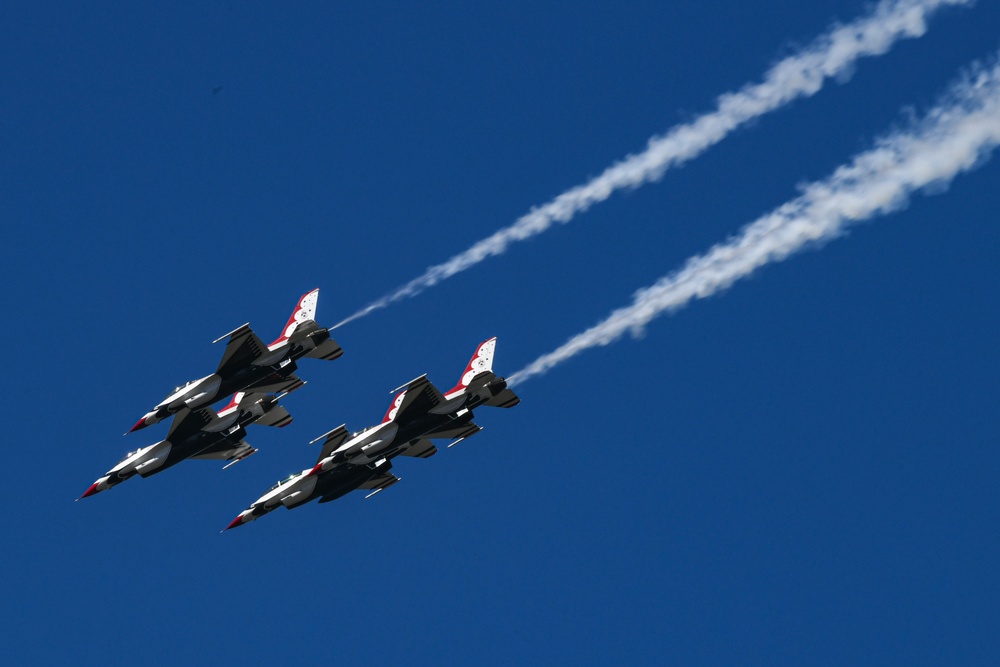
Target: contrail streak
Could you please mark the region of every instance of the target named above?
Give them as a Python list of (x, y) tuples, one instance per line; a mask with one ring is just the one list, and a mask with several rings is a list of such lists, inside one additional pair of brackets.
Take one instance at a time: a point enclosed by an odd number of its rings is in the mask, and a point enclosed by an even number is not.
[(430, 287), (491, 257), (504, 253), (510, 245), (542, 233), (557, 223), (567, 223), (577, 214), (608, 198), (617, 190), (636, 187), (660, 179), (667, 170), (693, 159), (743, 125), (798, 98), (812, 96), (820, 90), (827, 79), (848, 74), (858, 58), (884, 54), (900, 39), (918, 37), (926, 33), (928, 17), (943, 6), (972, 4), (973, 0), (882, 0), (867, 14), (846, 25), (836, 25), (799, 52), (780, 61), (767, 72), (762, 82), (748, 85), (737, 92), (718, 97), (716, 109), (650, 140), (645, 151), (627, 157), (588, 182), (565, 192), (443, 263), (430, 267), (421, 275), (338, 323), (336, 328), (405, 298), (416, 296)]
[(804, 187), (802, 195), (752, 223), (727, 242), (714, 246), (706, 254), (690, 258), (680, 270), (635, 293), (632, 305), (615, 311), (604, 321), (574, 337), (553, 352), (542, 356), (507, 379), (512, 385), (542, 374), (585, 350), (617, 341), (627, 330), (637, 334), (654, 318), (681, 308), (693, 299), (711, 296), (768, 263), (781, 261), (806, 246), (835, 237), (848, 227), (878, 215), (895, 211), (906, 205), (911, 194), (922, 189), (947, 185), (955, 176), (978, 166), (1000, 142), (1000, 67), (996, 58), (990, 68), (978, 67), (953, 87), (943, 101), (909, 129), (893, 132), (827, 178)]

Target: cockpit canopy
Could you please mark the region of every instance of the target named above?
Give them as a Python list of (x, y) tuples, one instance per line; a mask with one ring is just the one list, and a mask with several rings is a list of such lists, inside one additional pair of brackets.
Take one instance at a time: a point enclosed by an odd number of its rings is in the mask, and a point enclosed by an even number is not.
[(176, 387), (171, 394), (175, 394), (192, 385), (196, 383), (199, 380), (192, 380)]
[(295, 473), (297, 474), (292, 474), (285, 478), (280, 480), (267, 490), (267, 492), (273, 491), (283, 485), (284, 485), (297, 478), (301, 473)]
[(120, 460), (119, 463), (123, 462), (130, 458), (136, 454), (141, 450), (138, 449), (127, 452)]

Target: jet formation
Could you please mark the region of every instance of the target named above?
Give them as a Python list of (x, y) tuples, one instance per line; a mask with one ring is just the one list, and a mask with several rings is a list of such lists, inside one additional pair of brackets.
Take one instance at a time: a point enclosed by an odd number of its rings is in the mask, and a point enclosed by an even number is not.
[[(314, 289), (301, 297), (278, 338), (265, 347), (247, 323), (213, 342), (228, 338), (227, 346), (215, 373), (180, 386), (138, 421), (128, 433), (135, 432), (173, 415), (173, 420), (165, 440), (130, 452), (115, 466), (90, 486), (81, 498), (88, 497), (117, 485), (137, 474), (145, 478), (189, 458), (226, 460), (227, 467), (258, 451), (244, 441), (247, 425), (256, 424), (283, 427), (292, 422), (291, 416), (277, 401), (306, 384), (294, 374), (297, 360), (305, 356), (333, 361), (344, 353), (327, 329), (318, 326), (314, 319), (320, 290)], [(209, 405), (230, 394), (234, 395), (226, 407), (216, 413)]]
[(190, 381), (178, 387), (137, 422), (129, 432), (136, 431), (156, 423), (185, 409), (195, 409), (215, 402), (233, 392), (252, 390), (259, 393), (284, 392), (302, 382), (294, 374), (296, 363), (302, 356), (330, 360), (338, 359), (344, 351), (330, 336), (328, 329), (319, 327), (314, 320), (320, 290), (316, 289), (302, 296), (279, 337), (266, 347), (247, 323), (214, 341), (228, 340), (223, 356), (215, 372), (202, 378)]
[[(173, 417), (165, 439), (127, 453), (115, 466), (92, 484), (80, 498), (90, 497), (136, 476), (149, 477), (190, 458), (226, 461), (225, 469), (258, 451), (245, 440), (248, 425), (286, 427), (293, 418), (278, 401), (306, 384), (295, 375), (298, 360), (307, 357), (334, 361), (344, 353), (340, 346), (315, 320), (319, 289), (303, 294), (278, 338), (266, 347), (247, 323), (213, 342), (228, 339), (223, 356), (214, 373), (179, 386), (138, 421), (126, 435)], [(492, 369), (496, 337), (480, 343), (454, 388), (443, 393), (423, 375), (394, 390), (394, 398), (380, 424), (352, 433), (343, 424), (309, 443), (322, 442), (315, 464), (276, 483), (231, 522), (226, 530), (249, 523), (282, 506), (291, 509), (318, 498), (320, 503), (330, 502), (356, 490), (368, 490), (367, 499), (401, 480), (392, 471), (392, 460), (399, 456), (427, 458), (438, 452), (434, 440), (451, 440), (450, 447), (482, 430), (473, 420), (473, 410), (482, 406), (511, 408), (521, 400)], [(226, 407), (216, 411), (210, 406), (233, 394)]]

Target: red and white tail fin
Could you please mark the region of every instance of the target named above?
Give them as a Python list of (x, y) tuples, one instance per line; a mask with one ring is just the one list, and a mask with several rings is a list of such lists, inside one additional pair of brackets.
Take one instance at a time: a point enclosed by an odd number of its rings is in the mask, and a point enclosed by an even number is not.
[(289, 339), (300, 324), (307, 321), (314, 321), (318, 301), (319, 287), (307, 293), (301, 297), (296, 307), (293, 311), (280, 336), (268, 346), (271, 349)]
[(239, 407), (239, 404), (242, 400), (246, 392), (236, 392), (233, 396), (230, 402), (217, 413), (220, 418), (230, 414)]
[(393, 420), (395, 418), (399, 408), (403, 401), (407, 390), (397, 393), (384, 416), (382, 423), (386, 423)]
[(474, 377), (485, 372), (492, 372), (493, 359), (496, 345), (496, 336), (490, 339), (481, 343), (467, 365), (457, 385), (444, 394), (447, 397), (464, 390), (468, 387)]

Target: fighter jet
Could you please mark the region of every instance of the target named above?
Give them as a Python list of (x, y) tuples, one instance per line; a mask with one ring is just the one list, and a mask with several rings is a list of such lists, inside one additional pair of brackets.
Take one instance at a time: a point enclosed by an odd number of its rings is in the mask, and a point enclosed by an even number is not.
[(145, 415), (130, 429), (130, 433), (156, 423), (184, 409), (194, 410), (209, 405), (234, 392), (276, 393), (287, 392), (289, 387), (300, 385), (302, 381), (293, 374), (296, 369), (296, 361), (303, 356), (331, 360), (339, 358), (343, 352), (326, 328), (320, 328), (314, 319), (320, 289), (316, 289), (302, 296), (279, 337), (266, 347), (247, 323), (214, 341), (215, 344), (228, 337), (226, 349), (215, 373), (179, 386), (166, 398)]
[(479, 432), (481, 428), (473, 422), (473, 409), (482, 405), (507, 408), (515, 406), (520, 400), (503, 379), (492, 372), (496, 337), (479, 345), (456, 386), (443, 395), (424, 375), (401, 387), (380, 424), (352, 434), (343, 425), (314, 440), (323, 442), (316, 464), (275, 484), (230, 523), (227, 530), (250, 522), (283, 505), (291, 509), (317, 498), (323, 503), (334, 500), (356, 489), (370, 489), (369, 497), (400, 481), (391, 471), (391, 459), (400, 455), (427, 459), (438, 451), (431, 439), (452, 439), (449, 447)]
[[(253, 424), (281, 427), (287, 426), (293, 420), (286, 409), (278, 404), (279, 396), (238, 392), (227, 406), (217, 413), (209, 407), (194, 410), (184, 408), (175, 416), (165, 440), (127, 453), (118, 464), (90, 486), (80, 498), (85, 498), (115, 486), (137, 474), (146, 477), (160, 472), (188, 458), (226, 460), (225, 469), (258, 451), (243, 440), (248, 425)], [(298, 388), (301, 383), (285, 392)]]

